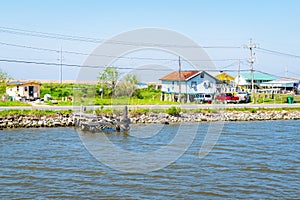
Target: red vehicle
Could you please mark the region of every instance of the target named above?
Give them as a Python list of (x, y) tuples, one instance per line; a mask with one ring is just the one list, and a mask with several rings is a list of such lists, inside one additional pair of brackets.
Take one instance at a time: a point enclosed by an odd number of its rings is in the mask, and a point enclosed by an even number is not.
[(239, 97), (237, 96), (235, 96), (231, 93), (222, 93), (218, 95), (217, 95), (215, 99), (216, 101), (226, 103), (239, 103)]

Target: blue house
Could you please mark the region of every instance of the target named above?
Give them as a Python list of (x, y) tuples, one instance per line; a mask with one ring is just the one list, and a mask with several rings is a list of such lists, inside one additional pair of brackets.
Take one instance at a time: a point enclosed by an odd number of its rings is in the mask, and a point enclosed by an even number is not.
[(165, 95), (173, 95), (173, 96), (176, 101), (176, 96), (178, 96), (179, 92), (179, 83), (180, 81), (181, 89), (181, 93), (185, 100), (186, 101), (193, 101), (196, 96), (201, 93), (212, 94), (216, 92), (217, 83), (217, 79), (206, 72), (204, 71), (195, 70), (192, 70), (188, 71), (181, 71), (179, 77), (179, 72), (175, 71), (165, 76), (160, 79), (162, 82), (162, 86), (161, 90), (164, 96)]

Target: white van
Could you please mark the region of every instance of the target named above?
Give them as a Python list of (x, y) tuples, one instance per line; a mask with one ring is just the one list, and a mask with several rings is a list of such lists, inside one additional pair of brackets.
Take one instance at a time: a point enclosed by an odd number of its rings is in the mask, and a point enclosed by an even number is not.
[(196, 103), (201, 103), (212, 102), (212, 95), (210, 94), (200, 94), (194, 99)]

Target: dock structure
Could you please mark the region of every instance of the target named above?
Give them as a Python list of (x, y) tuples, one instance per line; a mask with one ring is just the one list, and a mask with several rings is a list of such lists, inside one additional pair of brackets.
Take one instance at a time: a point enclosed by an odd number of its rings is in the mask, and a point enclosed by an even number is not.
[(128, 131), (130, 128), (130, 119), (128, 116), (128, 110), (127, 106), (125, 106), (123, 116), (99, 116), (92, 114), (88, 114), (83, 112), (73, 113), (74, 120), (75, 122), (75, 126), (79, 128), (83, 131), (97, 132), (106, 130), (108, 129), (116, 131)]

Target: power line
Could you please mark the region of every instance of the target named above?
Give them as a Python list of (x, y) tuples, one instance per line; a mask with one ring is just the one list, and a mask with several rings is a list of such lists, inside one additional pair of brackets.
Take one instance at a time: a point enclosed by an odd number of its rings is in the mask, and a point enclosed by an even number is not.
[(36, 31), (20, 29), (5, 27), (0, 27), (0, 32), (8, 33), (10, 34), (21, 35), (37, 37), (43, 38), (56, 39), (68, 40), (75, 41), (90, 42), (95, 43), (99, 43), (105, 41), (94, 38), (83, 37), (77, 36), (73, 36), (60, 34), (54, 33), (49, 33)]
[[(120, 59), (139, 60), (148, 60), (167, 61), (177, 61), (177, 59), (160, 58), (142, 57), (137, 57), (119, 56), (108, 55), (92, 54), (74, 51), (67, 51), (65, 50), (61, 52), (63, 53), (77, 55), (88, 56), (103, 57), (107, 57), (116, 59)], [(43, 51), (56, 53), (60, 53), (61, 51), (54, 49), (45, 48), (29, 46), (25, 45), (13, 44), (12, 43), (0, 42), (0, 45), (10, 46), (20, 48), (30, 49), (33, 50)], [(213, 59), (207, 60), (209, 59), (203, 60), (188, 60), (191, 61), (231, 61), (240, 60), (244, 60), (246, 59), (229, 58), (227, 59)]]
[(300, 56), (298, 55), (291, 54), (278, 51), (268, 49), (257, 47), (258, 50), (261, 50), (261, 52), (265, 52), (275, 55), (286, 56), (296, 58), (300, 58)]
[[(259, 70), (255, 70), (258, 72), (274, 76), (275, 77), (289, 79), (293, 79), (296, 78), (291, 76), (289, 77), (290, 76), (285, 76), (274, 74), (269, 73), (264, 71)], [(295, 73), (295, 72), (289, 70), (289, 74), (292, 74), (297, 76), (298, 74), (300, 76), (300, 74)], [(261, 64), (257, 63), (255, 64), (257, 65), (261, 68), (263, 68), (263, 66)]]
[(0, 27), (0, 32), (11, 34), (19, 35), (23, 35), (32, 37), (36, 37), (52, 39), (66, 40), (73, 41), (85, 42), (96, 43), (101, 43), (103, 42), (113, 44), (124, 45), (137, 46), (164, 47), (168, 47), (189, 48), (207, 48), (212, 49), (210, 48), (233, 49), (238, 49), (242, 47), (236, 46), (207, 46), (189, 45), (185, 45), (163, 44), (153, 43), (137, 42), (125, 41), (106, 39), (101, 39), (85, 37), (80, 36), (68, 35), (53, 33), (42, 32), (29, 30), (20, 29), (5, 27)]
[(289, 71), (289, 73), (296, 74), (294, 75), (300, 76), (300, 73), (296, 73), (292, 71)]
[[(83, 65), (60, 63), (40, 62), (30, 61), (24, 60), (4, 59), (0, 59), (0, 62), (16, 63), (25, 64), (31, 64), (49, 66), (65, 66), (69, 67), (86, 68), (94, 68), (103, 69), (107, 67), (105, 66), (93, 66)], [(206, 69), (203, 71), (212, 72), (218, 72), (222, 71), (229, 72), (235, 72), (239, 71), (244, 72), (248, 72), (251, 70), (247, 69), (236, 70), (234, 69), (221, 69), (223, 70), (215, 69)], [(117, 67), (117, 69), (122, 70), (130, 70), (149, 71), (157, 71), (157, 69), (145, 68), (137, 68), (139, 69), (132, 67)], [(259, 70), (253, 70), (254, 72), (258, 72), (269, 75), (279, 78), (284, 78), (289, 80), (293, 80), (296, 78), (290, 77), (286, 77), (273, 74)], [(163, 68), (159, 70), (162, 71), (172, 71), (172, 69), (165, 69)]]
[[(66, 35), (54, 33), (36, 31), (20, 29), (7, 27), (0, 27), (0, 32), (2, 32), (11, 34), (24, 35), (28, 36), (45, 38), (66, 40), (77, 41), (98, 43), (106, 41), (106, 42), (114, 44), (119, 44), (141, 46), (146, 46), (169, 47), (192, 48), (199, 48), (198, 46), (175, 45), (169, 44), (164, 44), (146, 43), (125, 41), (113, 40), (108, 40), (96, 38), (85, 37), (70, 35)], [(117, 56), (109, 55), (105, 55), (91, 54), (82, 52), (72, 51), (62, 51), (62, 53), (67, 54), (72, 54), (77, 55), (88, 56), (107, 57), (117, 59), (143, 60), (169, 61), (177, 61), (177, 59), (164, 58), (142, 57)], [(3, 42), (0, 42), (0, 44), (4, 45), (41, 51), (46, 51), (56, 53), (60, 53), (60, 51), (56, 49), (42, 48), (16, 44), (12, 44)], [(300, 56), (298, 55), (283, 52), (264, 48), (256, 47), (258, 51), (275, 55), (285, 56), (295, 58), (300, 58)], [(236, 61), (240, 60), (242, 61), (247, 59), (237, 58), (239, 59), (231, 58), (225, 59), (195, 60), (188, 60), (191, 61), (214, 61), (218, 62), (219, 61), (223, 62), (228, 61)], [(242, 48), (237, 46), (204, 46), (200, 48), (203, 48), (211, 49), (216, 48), (222, 48), (226, 49), (235, 48)]]
[(268, 75), (280, 78), (284, 77), (285, 76), (281, 76), (273, 74), (259, 70), (254, 70), (257, 72)]
[(230, 67), (234, 67), (237, 63), (238, 65), (238, 61), (236, 61), (228, 65), (222, 67), (221, 69), (225, 69)]
[[(0, 32), (11, 34), (23, 35), (28, 36), (44, 38), (66, 40), (83, 42), (87, 42), (98, 43), (105, 42), (113, 44), (129, 45), (140, 46), (165, 47), (170, 47), (191, 48), (199, 48), (199, 46), (195, 45), (196, 46), (182, 45), (164, 44), (146, 43), (125, 41), (100, 39), (98, 38), (84, 37), (80, 36), (68, 35), (53, 33), (36, 31), (20, 29), (0, 26)], [(134, 57), (120, 56), (104, 55), (92, 54), (80, 52), (72, 51), (63, 51), (64, 54), (70, 54), (86, 56), (108, 57), (117, 59), (146, 60), (176, 61), (177, 59), (158, 58), (142, 57)], [(257, 47), (257, 51), (258, 51), (275, 55), (284, 56), (300, 59), (300, 55), (297, 55), (269, 49)], [(38, 50), (59, 53), (60, 51), (53, 49), (42, 48), (38, 47), (34, 47), (23, 45), (12, 44), (0, 42), (0, 44), (10, 46), (20, 47), (34, 50)], [(236, 46), (202, 46), (201, 48), (213, 49), (217, 48), (230, 49), (238, 49), (242, 47)], [(189, 60), (192, 61), (232, 61), (245, 60), (240, 58), (238, 59), (222, 59), (200, 60)]]
[[(60, 63), (44, 62), (40, 62), (24, 60), (8, 59), (0, 59), (0, 62), (16, 63), (25, 64), (31, 64), (49, 66), (62, 66), (71, 67), (84, 68), (88, 68), (103, 69), (107, 67), (105, 66), (98, 66), (84, 65), (72, 64)], [(145, 68), (139, 68), (139, 69), (132, 67), (117, 67), (117, 69), (124, 70), (142, 70), (140, 71), (147, 70), (152, 70), (157, 71), (157, 69)], [(205, 71), (214, 72), (219, 72), (220, 70), (218, 69), (205, 69)], [(226, 70), (221, 70), (223, 71), (233, 72), (238, 70), (228, 70), (224, 69)], [(170, 69), (160, 69), (163, 71), (170, 71)], [(250, 71), (248, 70), (240, 70), (243, 71)]]
[[(44, 62), (40, 62), (24, 60), (8, 59), (0, 59), (0, 62), (17, 63), (28, 64), (45, 65), (50, 66), (61, 66), (61, 64), (59, 63)], [(73, 64), (68, 64), (62, 63), (63, 66), (72, 67), (84, 67), (84, 66)], [(100, 68), (97, 66), (87, 66), (85, 67), (96, 68)]]
[(23, 48), (35, 50), (44, 51), (59, 53), (61, 51), (52, 49), (45, 48), (35, 47), (23, 45), (15, 44), (10, 43), (0, 42), (1, 45), (10, 46), (19, 48)]
[(290, 81), (295, 80), (295, 77), (291, 77), (281, 76), (277, 75), (262, 71), (258, 70), (255, 71), (258, 72), (269, 75), (273, 76), (277, 78), (284, 78), (286, 80), (292, 80)]

